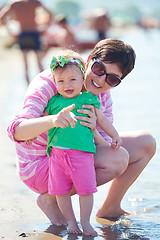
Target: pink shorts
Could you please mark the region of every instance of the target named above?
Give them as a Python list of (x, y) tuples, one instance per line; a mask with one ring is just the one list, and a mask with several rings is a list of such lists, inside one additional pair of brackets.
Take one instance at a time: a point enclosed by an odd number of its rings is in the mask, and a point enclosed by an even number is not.
[(68, 149), (66, 150), (62, 149), (52, 148), (51, 157), (50, 155), (49, 164), (49, 169), (48, 190), (49, 194), (56, 195), (60, 195), (69, 193), (72, 188), (72, 184), (74, 184), (76, 190), (79, 195), (85, 195), (97, 192), (96, 183), (96, 178), (94, 164), (94, 158), (92, 153), (85, 152), (83, 151)]

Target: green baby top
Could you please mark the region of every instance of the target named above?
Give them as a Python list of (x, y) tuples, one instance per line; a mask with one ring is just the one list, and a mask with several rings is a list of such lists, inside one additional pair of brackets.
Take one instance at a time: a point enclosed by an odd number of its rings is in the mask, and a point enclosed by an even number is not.
[[(48, 156), (50, 156), (51, 148), (54, 146), (67, 148), (90, 152), (95, 153), (96, 149), (94, 142), (94, 135), (91, 130), (90, 128), (83, 126), (80, 124), (78, 119), (77, 122), (74, 128), (71, 128), (70, 124), (68, 127), (64, 128), (53, 128), (48, 131), (48, 139), (47, 152)], [(46, 110), (50, 116), (58, 113), (64, 108), (70, 105), (75, 104), (75, 108), (71, 111), (76, 115), (87, 116), (89, 115), (82, 114), (77, 112), (77, 109), (81, 109), (83, 104), (89, 104), (94, 106), (100, 108), (100, 103), (97, 96), (95, 96), (92, 94), (88, 92), (82, 92), (80, 95), (74, 98), (65, 98), (58, 94), (52, 97), (48, 103)]]

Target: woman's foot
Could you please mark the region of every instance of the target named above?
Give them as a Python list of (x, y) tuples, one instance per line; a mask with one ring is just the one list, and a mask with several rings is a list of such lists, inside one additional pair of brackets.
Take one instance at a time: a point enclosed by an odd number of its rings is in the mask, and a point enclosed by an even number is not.
[(102, 206), (101, 208), (99, 208), (96, 214), (96, 217), (101, 218), (111, 219), (116, 218), (114, 219), (118, 218), (123, 215), (129, 215), (130, 213), (125, 211), (122, 209), (118, 207), (119, 208), (113, 207), (105, 208), (105, 210)]
[(82, 232), (79, 228), (77, 222), (68, 222), (68, 233), (81, 234), (82, 234)]
[(83, 231), (83, 234), (87, 236), (94, 236), (94, 237), (98, 235), (97, 233), (88, 221), (84, 222), (81, 222)]
[(40, 208), (45, 214), (48, 217), (52, 224), (61, 226), (62, 225), (67, 225), (67, 223), (57, 204), (56, 197), (47, 193), (39, 195), (38, 200), (37, 198), (37, 203)]

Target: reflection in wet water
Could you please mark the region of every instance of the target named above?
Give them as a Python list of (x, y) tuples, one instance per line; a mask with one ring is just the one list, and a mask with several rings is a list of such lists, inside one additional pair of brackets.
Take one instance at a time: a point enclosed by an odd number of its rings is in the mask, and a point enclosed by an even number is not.
[[(159, 226), (152, 225), (151, 223), (145, 223), (145, 226), (144, 226), (144, 222), (139, 221), (135, 220), (130, 220), (124, 217), (115, 222), (104, 219), (97, 219), (98, 223), (100, 223), (95, 226), (98, 232), (98, 236), (94, 238), (95, 237), (89, 237), (81, 235), (69, 234), (67, 232), (67, 227), (63, 226), (59, 226), (51, 225), (44, 231), (47, 233), (53, 234), (54, 237), (60, 237), (63, 239), (78, 240), (76, 239), (89, 240), (95, 239), (114, 240), (126, 239), (130, 240), (132, 239), (141, 240), (145, 240), (152, 239), (152, 231), (154, 231), (154, 238), (157, 234), (157, 240), (158, 238), (158, 230)], [(144, 227), (147, 229), (144, 231)]]

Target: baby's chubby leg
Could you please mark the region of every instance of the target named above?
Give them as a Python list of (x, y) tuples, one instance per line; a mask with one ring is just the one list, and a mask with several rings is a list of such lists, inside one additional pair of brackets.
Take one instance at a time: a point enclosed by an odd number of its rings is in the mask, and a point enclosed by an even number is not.
[(83, 195), (79, 196), (80, 206), (80, 211), (81, 223), (83, 231), (83, 234), (87, 236), (97, 236), (97, 233), (93, 228), (90, 223), (90, 217), (93, 206), (93, 194), (89, 194), (87, 195)]
[(68, 232), (71, 233), (80, 234), (82, 233), (78, 226), (73, 210), (72, 205), (71, 198), (70, 194), (66, 194), (62, 195), (58, 195), (56, 196), (58, 205), (60, 209), (67, 221), (68, 225)]

